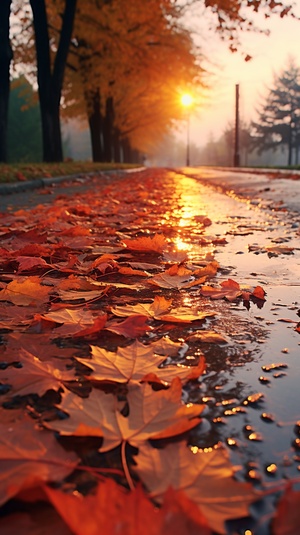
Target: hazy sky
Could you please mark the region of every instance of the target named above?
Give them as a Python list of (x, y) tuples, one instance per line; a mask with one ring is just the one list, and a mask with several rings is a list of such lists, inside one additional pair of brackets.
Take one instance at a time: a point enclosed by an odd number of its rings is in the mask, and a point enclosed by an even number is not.
[[(240, 93), (240, 112), (241, 120), (248, 121), (255, 118), (255, 111), (260, 99), (260, 95), (266, 94), (266, 87), (272, 86), (274, 73), (279, 74), (285, 67), (289, 56), (293, 56), (296, 62), (300, 67), (300, 21), (286, 17), (282, 19), (274, 15), (266, 21), (261, 16), (258, 22), (261, 26), (270, 28), (271, 32), (269, 36), (256, 33), (245, 33), (242, 37), (243, 51), (249, 53), (252, 57), (252, 61), (246, 62), (240, 52), (233, 53), (229, 51), (227, 43), (216, 38), (213, 33), (206, 31), (206, 38), (199, 41), (204, 53), (216, 66), (212, 68), (214, 72), (213, 87), (207, 95), (204, 105), (199, 106), (199, 110), (191, 115), (190, 126), (191, 141), (199, 145), (203, 145), (212, 137), (217, 140), (229, 122), (234, 124), (235, 112), (235, 86), (239, 83)], [(297, 14), (300, 15), (300, 5), (297, 9)]]

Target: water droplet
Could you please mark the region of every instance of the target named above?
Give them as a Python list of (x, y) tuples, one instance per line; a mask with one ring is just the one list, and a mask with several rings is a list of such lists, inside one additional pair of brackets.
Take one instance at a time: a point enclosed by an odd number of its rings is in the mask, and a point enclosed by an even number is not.
[(257, 432), (252, 432), (248, 437), (249, 440), (252, 441), (263, 441), (263, 438), (261, 434)]
[(265, 421), (265, 422), (269, 422), (270, 423), (275, 421), (274, 416), (270, 413), (263, 412), (261, 415), (261, 419)]
[(213, 418), (213, 423), (220, 424), (227, 424), (226, 420), (224, 418), (220, 417), (217, 417)]
[(292, 443), (292, 445), (295, 449), (300, 450), (300, 438), (296, 438)]
[(262, 393), (256, 393), (251, 395), (250, 395), (243, 401), (243, 405), (249, 405), (247, 404), (254, 405), (260, 401), (263, 400), (264, 396), (264, 394)]
[(259, 379), (260, 382), (264, 384), (267, 384), (271, 382), (270, 379), (264, 376), (260, 376)]
[(300, 436), (300, 420), (298, 420), (295, 425), (294, 430), (295, 434), (296, 434)]
[(215, 402), (215, 398), (211, 396), (205, 396), (202, 398), (202, 402), (205, 403), (209, 403), (209, 402), (213, 403)]
[(275, 475), (278, 469), (277, 465), (275, 463), (271, 463), (271, 464), (266, 466), (266, 470), (267, 474), (271, 475)]
[(227, 438), (226, 441), (229, 447), (238, 447), (238, 445), (237, 441), (233, 438)]
[(280, 378), (288, 375), (284, 372), (277, 372), (279, 373), (274, 373), (273, 376), (275, 378)]
[(232, 398), (234, 399), (223, 400), (221, 403), (222, 406), (226, 406), (230, 405), (235, 404), (237, 403), (237, 399), (236, 399)]
[(262, 366), (262, 370), (267, 372), (271, 372), (270, 371), (284, 368), (288, 368), (288, 365), (285, 363), (273, 363), (271, 364)]
[(246, 477), (250, 480), (253, 481), (258, 481), (262, 478), (261, 477), (258, 471), (254, 469), (250, 469), (248, 472)]

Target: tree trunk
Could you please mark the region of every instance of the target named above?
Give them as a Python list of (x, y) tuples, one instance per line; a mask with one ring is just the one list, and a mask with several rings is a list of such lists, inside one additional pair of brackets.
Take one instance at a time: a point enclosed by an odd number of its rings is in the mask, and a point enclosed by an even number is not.
[(122, 142), (122, 146), (123, 152), (124, 163), (130, 163), (132, 162), (132, 158), (131, 149), (130, 143), (128, 138), (123, 138)]
[(1, 0), (0, 3), (0, 162), (7, 162), (7, 139), (8, 117), (9, 94), (10, 90), (10, 63), (13, 57), (12, 50), (10, 43), (9, 32), (9, 24), (11, 4), (11, 0)]
[(103, 121), (100, 110), (100, 93), (99, 89), (90, 91), (86, 94), (87, 104), (87, 109), (90, 110), (88, 114), (88, 120), (90, 132), (92, 155), (93, 162), (103, 162), (104, 160), (103, 150), (102, 143), (102, 135)]
[(113, 144), (114, 158), (114, 162), (117, 163), (121, 163), (121, 154), (120, 137), (120, 133), (119, 129), (115, 128), (113, 134)]
[(292, 158), (293, 140), (293, 133), (292, 122), (290, 122), (289, 127), (289, 132), (288, 149), (288, 166), (291, 166), (292, 164)]
[(71, 38), (76, 9), (76, 4), (77, 0), (65, 0), (65, 6), (62, 18), (62, 24), (59, 42), (54, 62), (53, 69), (51, 69), (50, 49), (47, 16), (45, 0), (30, 0), (33, 16), (33, 22), (35, 35), (37, 64), (37, 75), (39, 96), (41, 113), (43, 145), (43, 160), (47, 162), (63, 161), (62, 138), (60, 124), (60, 104), (64, 74), (69, 46)]
[(105, 116), (104, 115), (103, 130), (104, 154), (104, 162), (112, 162), (112, 153), (113, 131), (114, 114), (113, 103), (113, 98), (109, 97), (106, 101)]

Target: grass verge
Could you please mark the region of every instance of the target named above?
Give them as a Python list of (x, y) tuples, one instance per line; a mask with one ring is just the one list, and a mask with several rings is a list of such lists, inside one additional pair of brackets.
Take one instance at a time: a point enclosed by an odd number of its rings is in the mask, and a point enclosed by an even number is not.
[(139, 165), (127, 164), (103, 163), (99, 163), (79, 161), (69, 161), (71, 162), (55, 163), (34, 163), (4, 164), (0, 164), (0, 183), (9, 183), (36, 179), (50, 177), (65, 176), (69, 175), (117, 169), (136, 168)]

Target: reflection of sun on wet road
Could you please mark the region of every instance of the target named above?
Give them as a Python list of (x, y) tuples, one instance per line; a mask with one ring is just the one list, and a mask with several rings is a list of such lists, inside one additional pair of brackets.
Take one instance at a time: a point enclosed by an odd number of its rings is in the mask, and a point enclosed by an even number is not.
[[(287, 242), (294, 248), (299, 240), (291, 228), (291, 223), (272, 211), (263, 213), (258, 207), (240, 201), (232, 195), (226, 196), (191, 178), (173, 174), (174, 182), (172, 203), (174, 208), (168, 214), (168, 230), (176, 247), (187, 253), (189, 261), (200, 262), (214, 255), (221, 268), (217, 278), (219, 282), (230, 277), (249, 287), (262, 284), (267, 293), (267, 300), (260, 310), (254, 303), (248, 311), (241, 303), (229, 303), (224, 300), (205, 304), (217, 310), (219, 315), (205, 322), (203, 329), (211, 328), (227, 336), (228, 343), (219, 345), (211, 343), (190, 342), (185, 358), (196, 357), (201, 351), (205, 355), (207, 366), (206, 375), (187, 390), (188, 400), (195, 402), (205, 402), (207, 406), (202, 424), (192, 432), (193, 445), (204, 447), (210, 446), (220, 440), (226, 441), (237, 461), (242, 462), (246, 470), (264, 480), (285, 475), (299, 476), (297, 454), (292, 446), (295, 436), (293, 429), (299, 415), (300, 400), (299, 389), (300, 372), (299, 365), (299, 335), (294, 329), (298, 319), (297, 312), (300, 306), (299, 276), (300, 272), (299, 253), (296, 247), (293, 256), (282, 255), (279, 248), (273, 256), (265, 247)], [(178, 296), (178, 302), (191, 308), (202, 307), (206, 300), (199, 297), (199, 289), (193, 288), (187, 296), (182, 291)], [(201, 238), (210, 237), (226, 237), (227, 245), (214, 244)], [(212, 224), (203, 225), (199, 223), (204, 215), (211, 220)], [(265, 372), (262, 367), (275, 364), (270, 371)], [(258, 248), (253, 252), (250, 247), (254, 242)], [(287, 315), (292, 322), (280, 321)], [(251, 471), (251, 463), (256, 463), (255, 472)]]

